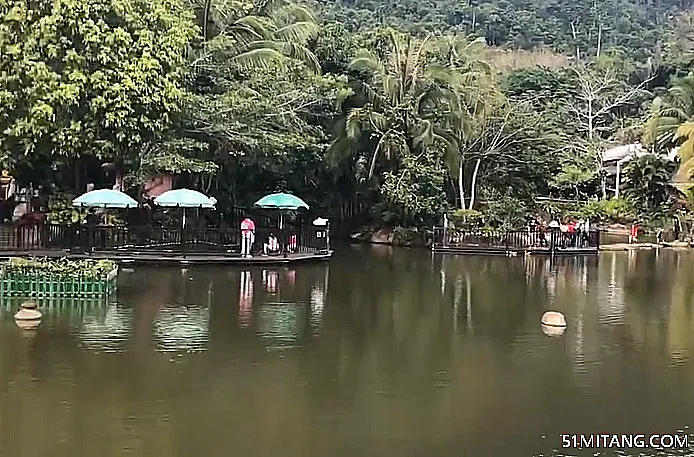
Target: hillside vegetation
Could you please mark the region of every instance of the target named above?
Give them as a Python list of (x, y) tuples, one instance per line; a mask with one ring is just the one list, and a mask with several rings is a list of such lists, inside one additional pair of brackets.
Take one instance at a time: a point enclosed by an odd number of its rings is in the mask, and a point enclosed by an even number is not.
[[(217, 196), (222, 209), (250, 203), (267, 192), (284, 189), (302, 196), (318, 211), (338, 219), (360, 216), (377, 225), (429, 227), (451, 210), (491, 227), (521, 226), (537, 212), (560, 211), (606, 220), (639, 220), (652, 225), (667, 225), (674, 214), (688, 214), (694, 151), (694, 76), (690, 76), (694, 43), (694, 24), (690, 1), (497, 0), (488, 2), (343, 0), (306, 3), (260, 0), (40, 0), (30, 3), (17, 0), (0, 0), (0, 148), (3, 164), (28, 181), (54, 183), (59, 187), (82, 186), (70, 171), (96, 161), (114, 161), (126, 174), (133, 194), (151, 176), (165, 172), (176, 173), (180, 182)], [(619, 200), (601, 158), (607, 147), (641, 141), (650, 154), (630, 163), (623, 172)], [(535, 197), (550, 195), (577, 202), (597, 199), (588, 206), (578, 203), (570, 210), (541, 207)], [(674, 146), (680, 146), (677, 164), (665, 159)]]

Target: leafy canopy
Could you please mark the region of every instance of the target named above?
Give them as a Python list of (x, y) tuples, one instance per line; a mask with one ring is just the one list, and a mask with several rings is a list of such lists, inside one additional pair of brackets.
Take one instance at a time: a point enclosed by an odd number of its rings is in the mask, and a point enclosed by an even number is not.
[(182, 97), (181, 80), (184, 68), (184, 52), (195, 33), (191, 15), (175, 0), (40, 0), (29, 3), (17, 0), (0, 0), (0, 148), (5, 162), (19, 162), (39, 154), (75, 157), (84, 154), (111, 156), (137, 150), (144, 144), (155, 141), (168, 129), (179, 111)]

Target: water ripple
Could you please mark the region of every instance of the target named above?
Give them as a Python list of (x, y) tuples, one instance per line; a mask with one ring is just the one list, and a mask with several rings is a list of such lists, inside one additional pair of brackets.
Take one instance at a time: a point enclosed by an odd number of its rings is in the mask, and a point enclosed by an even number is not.
[(259, 307), (257, 312), (258, 326), (257, 334), (264, 340), (271, 342), (270, 347), (293, 347), (300, 339), (303, 335), (305, 329), (306, 311), (306, 306), (302, 303), (268, 303)]
[(157, 350), (167, 352), (183, 350), (196, 352), (205, 350), (209, 339), (209, 311), (207, 307), (187, 306), (169, 306), (160, 308), (154, 323), (154, 337), (157, 343)]
[(111, 304), (104, 308), (100, 308), (90, 309), (83, 317), (82, 324), (76, 333), (83, 347), (93, 350), (108, 352), (119, 352), (123, 350), (123, 346), (129, 335), (130, 331), (133, 311), (115, 304)]

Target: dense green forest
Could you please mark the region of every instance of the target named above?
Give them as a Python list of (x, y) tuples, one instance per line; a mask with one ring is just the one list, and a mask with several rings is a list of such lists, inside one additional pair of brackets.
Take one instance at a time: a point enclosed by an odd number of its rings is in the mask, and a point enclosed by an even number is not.
[[(0, 0), (0, 146), (2, 165), (33, 181), (55, 180), (59, 188), (75, 184), (63, 171), (89, 161), (112, 161), (126, 173), (130, 192), (139, 197), (140, 186), (150, 177), (167, 171), (217, 198), (222, 208), (248, 205), (268, 191), (285, 190), (301, 196), (317, 211), (339, 219), (358, 217), (375, 225), (421, 227), (439, 223), (444, 212), (490, 226), (520, 226), (536, 212), (559, 211), (606, 221), (638, 221), (655, 226), (670, 223), (673, 214), (688, 215), (694, 152), (694, 17), (689, 0), (655, 0), (502, 0), (455, 2), (450, 0), (353, 0), (305, 3), (265, 0)], [(602, 161), (608, 148), (640, 141), (649, 153), (624, 165), (618, 198)], [(575, 202), (559, 209), (537, 201), (549, 195)], [(675, 162), (666, 155), (680, 145)]]

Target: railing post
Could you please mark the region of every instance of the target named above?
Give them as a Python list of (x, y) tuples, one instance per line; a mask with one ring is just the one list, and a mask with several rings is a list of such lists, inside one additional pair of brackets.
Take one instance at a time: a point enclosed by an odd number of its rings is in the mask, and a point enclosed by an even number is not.
[(448, 218), (446, 213), (444, 213), (443, 218), (444, 219), (443, 224), (443, 237), (442, 244), (443, 242), (443, 247), (448, 247), (448, 227), (449, 223)]
[(94, 234), (93, 225), (88, 223), (87, 228), (88, 248), (89, 252), (94, 250), (93, 246), (94, 242), (93, 244), (94, 238), (93, 240)]
[(329, 252), (330, 252), (330, 224), (328, 220), (326, 227), (326, 231), (325, 236), (326, 234), (326, 251)]

